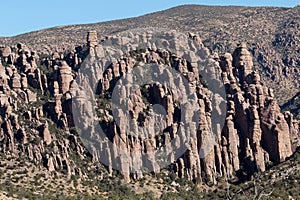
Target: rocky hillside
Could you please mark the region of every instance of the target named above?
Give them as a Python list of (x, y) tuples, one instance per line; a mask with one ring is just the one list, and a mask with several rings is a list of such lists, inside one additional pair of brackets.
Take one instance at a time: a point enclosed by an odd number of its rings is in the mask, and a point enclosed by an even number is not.
[(300, 119), (300, 92), (298, 93), (292, 98), (284, 104), (281, 106), (282, 110), (289, 111), (294, 114), (294, 116), (298, 119)]
[[(300, 136), (299, 121), (293, 116), (298, 114), (298, 95), (292, 96), (298, 90), (299, 46), (299, 8), (263, 8), (183, 6), (137, 18), (89, 25), (79, 25), (43, 30), (0, 40), (0, 196), (18, 199), (89, 199), (116, 199), (123, 198), (134, 199), (149, 198), (173, 199), (182, 198), (210, 199), (223, 198), (260, 198), (260, 195), (277, 198), (298, 197), (299, 191), (291, 189), (289, 185), (299, 186), (299, 156)], [(287, 102), (280, 109), (279, 102)], [(266, 183), (275, 187), (266, 189)]]
[(274, 89), (275, 97), (280, 104), (284, 103), (295, 95), (299, 90), (299, 49), (300, 37), (299, 35), (300, 7), (290, 8), (262, 7), (218, 7), (191, 5), (177, 7), (167, 10), (135, 18), (101, 23), (81, 25), (65, 26), (57, 27), (29, 33), (9, 38), (0, 38), (0, 44), (7, 45), (12, 45), (20, 42), (25, 43), (29, 48), (46, 52), (51, 52), (55, 50), (59, 52), (69, 49), (74, 49), (75, 46), (85, 44), (85, 33), (90, 30), (96, 30), (100, 38), (125, 30), (144, 27), (155, 27), (171, 29), (182, 31), (189, 31), (199, 34), (205, 45), (212, 51), (223, 52), (232, 52), (238, 43), (247, 41), (249, 50), (254, 57), (254, 67), (260, 71), (264, 83)]
[[(112, 191), (116, 191), (123, 195), (128, 195), (132, 189), (138, 198), (139, 194), (164, 197), (164, 189), (168, 190), (175, 194), (183, 189), (190, 190), (194, 188), (195, 195), (202, 195), (198, 188), (215, 187), (223, 180), (246, 180), (255, 173), (266, 171), (270, 165), (278, 164), (292, 155), (300, 144), (299, 123), (290, 112), (282, 112), (275, 100), (273, 90), (263, 85), (259, 74), (253, 68), (252, 56), (245, 43), (238, 44), (233, 53), (211, 55), (198, 36), (192, 33), (184, 34), (170, 31), (142, 30), (107, 37), (99, 43), (96, 31), (89, 32), (86, 45), (75, 47), (75, 51), (55, 52), (48, 54), (30, 50), (26, 45), (20, 43), (15, 46), (6, 46), (2, 52), (0, 69), (1, 79), (1, 147), (1, 187), (5, 194), (19, 198), (23, 197), (30, 198), (36, 197), (53, 198), (60, 196), (94, 196), (115, 197)], [(139, 87), (132, 85), (132, 81), (149, 81), (141, 82)], [(122, 46), (123, 54), (113, 49)], [(155, 187), (145, 186), (143, 181), (149, 183)], [(92, 99), (90, 92), (96, 95)], [(133, 188), (129, 190), (125, 183)], [(110, 61), (111, 56), (118, 56)]]

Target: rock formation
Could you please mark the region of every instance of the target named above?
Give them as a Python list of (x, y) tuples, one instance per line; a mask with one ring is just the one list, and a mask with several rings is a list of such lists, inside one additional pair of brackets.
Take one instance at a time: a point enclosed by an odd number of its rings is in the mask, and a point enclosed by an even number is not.
[[(147, 166), (148, 170), (158, 173), (162, 170), (161, 166), (164, 160), (169, 160), (173, 171), (181, 178), (185, 177), (191, 180), (197, 179), (207, 182), (216, 183), (219, 176), (233, 178), (240, 170), (250, 175), (258, 171), (265, 171), (268, 163), (278, 163), (291, 156), (300, 144), (299, 123), (290, 112), (282, 113), (274, 97), (273, 91), (262, 84), (259, 73), (253, 70), (253, 64), (251, 54), (244, 43), (238, 46), (233, 54), (211, 55), (198, 36), (190, 33), (185, 53), (180, 51), (181, 40), (175, 37), (173, 32), (165, 33), (164, 37), (174, 39), (163, 42), (166, 48), (174, 47), (178, 55), (169, 51), (150, 41), (154, 33), (149, 32), (136, 35), (108, 37), (101, 42), (127, 46), (129, 50), (111, 63), (101, 63), (106, 53), (98, 43), (97, 34), (94, 30), (87, 34), (87, 45), (69, 53), (53, 52), (47, 56), (31, 51), (23, 44), (18, 44), (17, 48), (7, 47), (0, 50), (0, 105), (1, 125), (0, 132), (0, 152), (17, 157), (22, 155), (35, 164), (42, 163), (45, 168), (51, 172), (64, 170), (68, 177), (82, 171), (75, 163), (76, 159), (84, 159), (91, 156), (93, 162), (104, 161), (108, 174), (112, 175), (115, 168), (119, 169), (127, 181), (143, 177), (143, 167)], [(88, 75), (87, 82), (94, 86), (80, 93), (76, 90), (78, 86), (75, 79), (86, 79), (83, 74)], [(133, 39), (148, 45), (142, 49), (134, 49), (130, 44)], [(93, 139), (93, 143), (84, 148), (78, 134), (86, 140)], [(96, 95), (95, 102), (83, 103), (93, 91)], [(87, 117), (78, 122), (74, 119), (75, 114)], [(97, 132), (96, 123), (106, 132), (102, 135)], [(187, 149), (178, 156), (177, 150), (186, 145)], [(73, 126), (80, 124), (83, 128), (76, 133)], [(143, 85), (133, 87), (132, 83), (142, 81)], [(220, 95), (223, 87), (225, 99)], [(160, 150), (164, 149), (160, 155), (154, 154)], [(196, 55), (191, 49), (199, 49)], [(219, 120), (223, 114), (225, 121)], [(119, 52), (110, 51), (112, 55)], [(85, 149), (91, 150), (89, 155)]]
[[(160, 49), (147, 49), (143, 52), (134, 56), (134, 60), (139, 60), (139, 65), (154, 63), (162, 63), (175, 69), (185, 76), (190, 83), (196, 84), (195, 92), (199, 108), (199, 126), (192, 126), (184, 127), (178, 123), (178, 114), (174, 111), (180, 109), (176, 103), (181, 101), (177, 97), (178, 91), (167, 88), (166, 85), (180, 86), (168, 75), (164, 80), (169, 80), (164, 84), (154, 83), (145, 85), (144, 88), (136, 88), (133, 93), (126, 81), (130, 82), (136, 62), (128, 62), (129, 58), (123, 57), (113, 63), (104, 71), (101, 67), (88, 70), (104, 74), (99, 80), (98, 91), (100, 96), (113, 96), (117, 101), (117, 106), (123, 109), (113, 110), (102, 105), (99, 110), (101, 114), (100, 124), (108, 124), (103, 128), (111, 142), (126, 152), (139, 151), (142, 156), (146, 152), (150, 152), (168, 145), (169, 141), (174, 139), (179, 132), (190, 139), (190, 147), (178, 160), (174, 160), (174, 169), (180, 178), (186, 176), (191, 180), (198, 178), (207, 181), (216, 182), (217, 177), (222, 176), (234, 177), (238, 171), (245, 170), (249, 174), (258, 171), (265, 171), (268, 163), (278, 163), (291, 156), (296, 146), (299, 146), (299, 129), (290, 113), (282, 114), (275, 100), (273, 92), (262, 84), (258, 73), (253, 70), (253, 64), (251, 55), (245, 43), (241, 43), (232, 54), (227, 53), (221, 56), (213, 56), (211, 60), (208, 53), (205, 56), (206, 48), (201, 49), (204, 55), (203, 60), (209, 60), (213, 69), (205, 69), (207, 74), (215, 73), (215, 77), (222, 77), (226, 92), (227, 107), (226, 118), (222, 131), (218, 133), (217, 129), (212, 129), (212, 105), (219, 106), (212, 97), (213, 93), (201, 84), (198, 72), (188, 61)], [(133, 172), (132, 177), (140, 176), (134, 171), (143, 165), (152, 166), (151, 169), (155, 171), (160, 170), (154, 158), (150, 158), (136, 165), (136, 160), (129, 157), (124, 158), (116, 156), (113, 149), (105, 149), (110, 157), (108, 165), (113, 165), (112, 161), (117, 160), (119, 168), (123, 173), (125, 179), (130, 180), (129, 171)], [(166, 117), (152, 115), (152, 110), (147, 111), (152, 104), (159, 104)], [(97, 57), (101, 57), (100, 49), (96, 47), (92, 51)], [(102, 145), (102, 147), (93, 149), (100, 155), (106, 145)], [(113, 41), (126, 41), (126, 38), (113, 38)], [(189, 119), (191, 111), (180, 116)], [(165, 71), (154, 72), (159, 76), (164, 76)], [(198, 44), (203, 45), (196, 37), (192, 37)], [(148, 139), (144, 140), (139, 136), (146, 135)], [(122, 73), (126, 80), (119, 80)], [(146, 132), (141, 126), (149, 127)], [(132, 138), (132, 130), (136, 136)], [(133, 148), (137, 143), (141, 146)], [(170, 153), (170, 157), (174, 158), (174, 154)], [(191, 55), (188, 60), (193, 60)], [(185, 87), (180, 89), (185, 92)], [(146, 97), (144, 92), (149, 93)], [(167, 123), (156, 123), (163, 121)], [(156, 135), (154, 139), (151, 135)]]

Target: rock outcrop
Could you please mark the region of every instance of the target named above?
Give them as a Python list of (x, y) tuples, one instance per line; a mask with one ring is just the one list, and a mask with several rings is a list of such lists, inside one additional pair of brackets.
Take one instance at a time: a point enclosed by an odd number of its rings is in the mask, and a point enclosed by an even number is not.
[[(261, 83), (259, 74), (250, 70), (253, 68), (250, 54), (244, 45), (240, 45), (233, 55), (233, 59), (227, 54), (221, 57), (220, 63), (224, 74), (223, 77), (227, 76), (229, 81), (225, 84), (227, 89), (228, 99), (230, 103), (231, 119), (235, 125), (228, 129), (239, 134), (238, 138), (230, 141), (239, 141), (240, 159), (244, 157), (251, 171), (264, 171), (266, 168), (266, 164), (271, 161), (277, 163), (292, 155), (293, 151), (292, 148), (293, 144), (299, 145), (299, 129), (296, 127), (287, 125), (290, 123), (284, 116), (274, 98), (273, 92)], [(293, 132), (298, 132), (297, 136), (292, 140), (291, 137)], [(237, 72), (231, 75), (231, 71)]]
[[(105, 152), (109, 157), (107, 165), (114, 165), (114, 159), (117, 164), (117, 168), (122, 171), (125, 179), (129, 180), (131, 171), (131, 177), (141, 177), (139, 170), (142, 166), (147, 166), (156, 173), (160, 170), (155, 157), (137, 162), (146, 152), (152, 152), (164, 146), (168, 146), (171, 140), (176, 140), (176, 136), (180, 133), (189, 139), (190, 145), (188, 149), (179, 159), (175, 159), (175, 152), (168, 154), (173, 159), (175, 172), (181, 177), (187, 176), (190, 181), (197, 178), (207, 181), (216, 182), (217, 177), (221, 176), (234, 177), (238, 171), (244, 170), (249, 174), (258, 171), (265, 171), (268, 163), (278, 163), (291, 156), (299, 142), (300, 138), (298, 124), (290, 113), (282, 113), (274, 97), (273, 91), (262, 84), (259, 73), (253, 70), (253, 64), (251, 55), (245, 43), (241, 43), (232, 54), (227, 53), (221, 56), (209, 56), (206, 48), (201, 47), (202, 58), (210, 68), (206, 68), (201, 72), (218, 77), (222, 77), (226, 94), (227, 107), (226, 116), (223, 128), (212, 127), (214, 123), (213, 110), (219, 107), (222, 101), (218, 101), (212, 92), (202, 84), (197, 67), (193, 66), (193, 55), (187, 55), (188, 60), (176, 56), (158, 48), (152, 49), (153, 45), (141, 52), (131, 52), (131, 57), (124, 56), (104, 69), (100, 63), (98, 67), (84, 68), (84, 74), (104, 74), (99, 79), (97, 91), (102, 98), (112, 97), (119, 109), (113, 110), (105, 105), (100, 105), (98, 112), (101, 113), (100, 123), (108, 139), (99, 147), (92, 150), (101, 157), (101, 152)], [(178, 91), (172, 89), (179, 87), (182, 94), (186, 93), (186, 88), (182, 87), (163, 69), (150, 73), (164, 78), (165, 84), (155, 83), (147, 84), (140, 88), (130, 89), (135, 67), (152, 63), (159, 64), (174, 68), (188, 80), (190, 85), (196, 86), (192, 92), (199, 107), (198, 126), (193, 125), (183, 126), (178, 119), (178, 109), (182, 112), (181, 119), (189, 119), (193, 113), (189, 110), (178, 106), (178, 103), (189, 96), (178, 97)], [(102, 49), (93, 46), (91, 59), (102, 56)], [(126, 157), (122, 157), (114, 148), (106, 149), (110, 142), (123, 150)], [(160, 113), (154, 112), (149, 107), (156, 104), (161, 105)], [(122, 45), (129, 38), (111, 38)], [(198, 45), (203, 46), (200, 39), (190, 35)], [(97, 78), (89, 75), (91, 84), (97, 82)], [(138, 157), (130, 157), (130, 152), (139, 152)], [(141, 80), (145, 72), (141, 69)], [(92, 124), (85, 123), (85, 128)], [(95, 131), (91, 128), (84, 130)], [(141, 41), (148, 41), (145, 37)], [(151, 33), (146, 37), (151, 38)], [(177, 40), (171, 41), (176, 44)], [(142, 136), (147, 136), (145, 140)], [(121, 77), (125, 77), (124, 81)]]
[[(263, 84), (259, 73), (253, 70), (252, 56), (243, 42), (232, 54), (228, 53), (221, 55), (210, 55), (210, 51), (205, 47), (197, 35), (190, 33), (186, 43), (183, 38), (188, 36), (176, 37), (174, 32), (163, 32), (163, 44), (166, 49), (161, 48), (159, 43), (151, 42), (156, 36), (154, 32), (130, 33), (126, 36), (116, 36), (108, 37), (99, 44), (96, 31), (88, 34), (87, 45), (66, 53), (53, 52), (49, 55), (44, 55), (31, 51), (23, 44), (1, 49), (0, 76), (0, 113), (1, 117), (0, 140), (0, 151), (13, 157), (23, 156), (36, 165), (41, 163), (50, 172), (64, 171), (70, 177), (82, 171), (75, 163), (90, 157), (93, 164), (99, 161), (105, 163), (108, 175), (112, 175), (114, 169), (120, 170), (127, 181), (142, 178), (145, 166), (150, 171), (158, 173), (169, 164), (178, 177), (215, 183), (218, 177), (235, 177), (238, 172), (243, 171), (250, 175), (258, 171), (265, 171), (268, 163), (278, 163), (291, 156), (300, 144), (299, 123), (290, 112), (282, 112), (274, 97), (274, 92)], [(105, 44), (126, 47), (126, 52), (122, 55), (110, 49), (104, 49)], [(76, 79), (85, 80), (92, 86), (84, 85), (84, 91), (78, 91)], [(119, 58), (109, 62), (104, 62), (106, 52)], [(146, 44), (143, 48), (132, 46), (132, 40)], [(76, 121), (76, 116), (84, 116), (83, 120)], [(85, 101), (93, 94), (92, 101)], [(84, 143), (92, 140), (92, 143)], [(101, 127), (102, 133), (98, 132)]]

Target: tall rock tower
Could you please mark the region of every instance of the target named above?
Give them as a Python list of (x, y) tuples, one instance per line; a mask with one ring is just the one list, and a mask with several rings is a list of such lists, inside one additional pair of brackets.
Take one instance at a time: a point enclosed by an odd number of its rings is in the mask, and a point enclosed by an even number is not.
[(95, 31), (89, 31), (87, 37), (87, 42), (88, 46), (92, 48), (96, 46), (97, 46), (98, 42), (97, 32)]

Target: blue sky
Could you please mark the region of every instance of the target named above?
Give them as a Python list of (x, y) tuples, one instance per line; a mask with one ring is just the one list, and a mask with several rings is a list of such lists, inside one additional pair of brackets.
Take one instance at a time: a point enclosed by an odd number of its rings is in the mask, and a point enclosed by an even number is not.
[(0, 36), (11, 36), (32, 31), (55, 26), (75, 24), (91, 23), (138, 16), (149, 13), (166, 9), (179, 5), (188, 4), (211, 5), (227, 5), (260, 6), (270, 6), (293, 7), (298, 4), (300, 4), (300, 0), (225, 0), (143, 0), (110, 0), (106, 1), (96, 0), (88, 0), (84, 1), (74, 0), (53, 0), (49, 1), (45, 0), (27, 0), (23, 1), (17, 0), (8, 0), (0, 2)]

